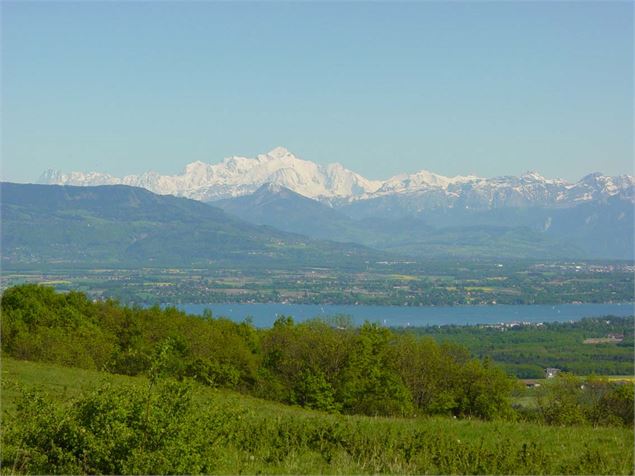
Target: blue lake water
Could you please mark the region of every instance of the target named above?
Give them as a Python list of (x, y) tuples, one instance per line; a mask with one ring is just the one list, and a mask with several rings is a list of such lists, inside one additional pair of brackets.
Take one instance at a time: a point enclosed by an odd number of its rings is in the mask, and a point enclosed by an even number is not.
[(447, 306), (425, 307), (330, 305), (315, 305), (265, 303), (267, 304), (182, 304), (177, 307), (191, 314), (202, 314), (205, 309), (211, 310), (214, 317), (224, 316), (235, 321), (242, 321), (247, 317), (251, 318), (254, 325), (258, 327), (270, 327), (279, 315), (290, 315), (298, 322), (318, 317), (324, 317), (342, 314), (350, 316), (355, 324), (361, 324), (365, 321), (375, 322), (389, 327), (406, 327), (455, 324), (460, 325), (490, 324), (517, 321), (540, 322), (573, 321), (588, 317), (596, 317), (609, 315), (620, 316), (627, 316), (635, 313), (633, 304), (583, 304), (533, 305)]

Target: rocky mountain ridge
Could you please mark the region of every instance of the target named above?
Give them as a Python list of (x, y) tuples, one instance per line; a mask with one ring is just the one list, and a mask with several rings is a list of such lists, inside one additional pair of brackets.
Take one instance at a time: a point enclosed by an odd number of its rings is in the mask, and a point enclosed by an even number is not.
[(161, 175), (155, 172), (119, 177), (97, 172), (72, 172), (67, 174), (53, 170), (46, 171), (39, 179), (38, 183), (87, 186), (121, 184), (141, 187), (162, 195), (174, 195), (207, 202), (252, 194), (266, 183), (286, 188), (306, 197), (321, 201), (335, 207), (354, 206), (356, 202), (378, 203), (382, 206), (395, 206), (415, 212), (431, 209), (448, 208), (488, 209), (514, 207), (568, 207), (587, 202), (600, 201), (616, 196), (635, 203), (635, 177), (631, 175), (607, 176), (597, 173), (589, 174), (574, 184), (560, 179), (548, 179), (535, 172), (529, 172), (519, 177), (511, 176), (488, 178), (473, 176), (446, 177), (423, 170), (413, 174), (401, 174), (382, 181), (368, 179), (336, 163), (323, 166), (301, 159), (281, 146), (267, 153), (250, 158), (236, 156), (227, 158), (217, 164), (209, 164), (198, 161), (188, 164), (181, 175)]

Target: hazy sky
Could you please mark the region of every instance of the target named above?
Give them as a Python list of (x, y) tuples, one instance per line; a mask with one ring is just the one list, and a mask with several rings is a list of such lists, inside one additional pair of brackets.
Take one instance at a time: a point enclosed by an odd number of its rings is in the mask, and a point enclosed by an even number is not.
[(2, 8), (2, 176), (5, 180), (34, 181), (45, 168), (109, 172), (119, 176), (151, 170), (175, 174), (193, 160), (215, 163), (230, 155), (253, 156), (282, 144), (301, 157), (320, 163), (337, 162), (370, 178), (386, 178), (397, 173), (425, 169), (446, 175), (467, 174), (494, 176), (536, 170), (547, 176), (576, 180), (593, 170), (610, 174), (633, 173), (633, 2), (504, 2), (337, 3), (89, 2), (3, 2)]

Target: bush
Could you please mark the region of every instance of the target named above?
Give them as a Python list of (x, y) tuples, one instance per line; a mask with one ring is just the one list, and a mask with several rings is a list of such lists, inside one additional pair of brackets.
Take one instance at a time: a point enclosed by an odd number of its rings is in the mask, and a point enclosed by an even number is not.
[(184, 375), (193, 378), (199, 382), (214, 388), (218, 387), (235, 388), (240, 380), (240, 373), (232, 364), (226, 364), (199, 358), (187, 365), (184, 371)]
[(635, 386), (631, 383), (612, 383), (605, 379), (594, 377), (583, 379), (564, 372), (542, 386), (537, 399), (539, 413), (544, 421), (549, 424), (562, 425), (578, 425), (582, 424), (605, 425), (624, 425), (632, 428), (634, 420), (633, 416), (634, 408), (634, 394)]
[(9, 421), (4, 420), (2, 467), (7, 473), (42, 474), (194, 474), (198, 473), (241, 474), (359, 474), (363, 473), (432, 474), (631, 474), (633, 461), (632, 433), (625, 430), (583, 428), (576, 431), (532, 425), (500, 423), (464, 422), (438, 418), (416, 420), (356, 417), (305, 412), (254, 402), (225, 401), (201, 388), (206, 396), (205, 401), (193, 398), (194, 383), (160, 379), (155, 381), (138, 380), (136, 384), (115, 385), (106, 383), (68, 403), (56, 403), (39, 393), (25, 392), (19, 402), (17, 412)]
[(59, 408), (37, 393), (25, 393), (17, 408), (17, 417), (6, 435), (4, 461), (10, 461), (15, 471), (36, 474), (136, 474), (195, 473), (212, 471), (215, 454), (211, 436), (205, 428), (205, 414), (195, 415), (191, 400), (191, 386), (182, 383), (163, 382), (154, 393), (132, 386), (114, 387), (106, 383), (96, 390), (79, 398), (67, 409)]

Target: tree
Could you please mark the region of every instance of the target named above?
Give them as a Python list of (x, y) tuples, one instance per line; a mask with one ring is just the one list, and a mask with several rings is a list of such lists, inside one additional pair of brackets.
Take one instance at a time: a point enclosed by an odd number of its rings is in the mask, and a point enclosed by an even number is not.
[(582, 394), (582, 380), (568, 373), (561, 372), (558, 376), (545, 383), (541, 388), (537, 400), (538, 407), (542, 417), (546, 423), (560, 425), (573, 425), (585, 423), (585, 415), (580, 401)]
[(391, 336), (391, 332), (374, 324), (365, 323), (359, 330), (357, 338), (350, 354), (348, 364), (343, 373), (338, 394), (343, 405), (343, 409), (349, 413), (359, 413), (369, 415), (406, 415), (411, 414), (413, 409), (411, 393), (405, 385), (395, 367), (395, 361), (391, 357), (389, 343)]

